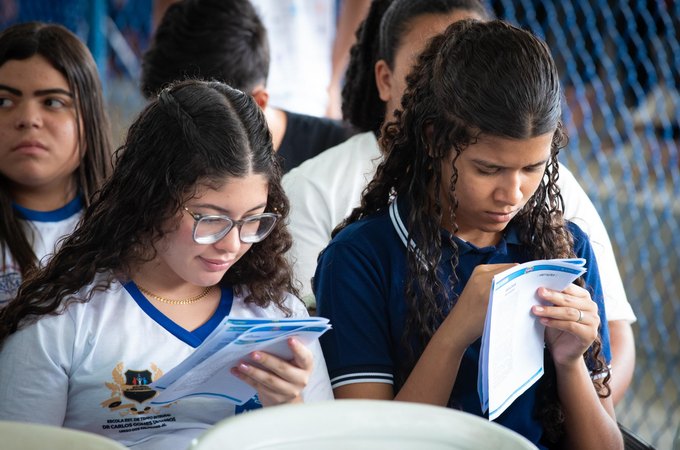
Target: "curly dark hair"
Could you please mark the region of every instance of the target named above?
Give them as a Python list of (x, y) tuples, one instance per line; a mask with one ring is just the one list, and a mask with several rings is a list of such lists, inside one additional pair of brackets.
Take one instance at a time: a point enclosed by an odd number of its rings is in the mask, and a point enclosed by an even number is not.
[[(380, 144), (387, 156), (364, 192), (360, 205), (333, 232), (334, 236), (347, 225), (386, 209), (395, 194), (411, 205), (407, 226), (409, 236), (417, 245), (419, 252), (408, 249), (408, 272), (405, 296), (409, 313), (406, 320), (403, 343), (410, 355), (396, 377), (402, 384), (411, 371), (420, 354), (455, 301), (448, 293), (458, 279), (441, 279), (437, 269), (442, 257), (442, 236), (439, 231), (441, 222), (447, 218), (456, 233), (456, 158), (482, 135), (516, 139), (526, 139), (553, 132), (550, 158), (538, 189), (511, 223), (518, 228), (521, 241), (534, 259), (574, 258), (573, 239), (562, 217), (563, 204), (558, 185), (558, 153), (567, 143), (561, 122), (561, 92), (557, 71), (547, 46), (531, 34), (500, 21), (485, 22), (462, 21), (450, 26), (445, 33), (432, 40), (407, 78), (407, 88), (394, 120), (383, 127)], [(560, 439), (563, 419), (556, 392), (552, 359), (548, 354), (546, 375), (542, 381), (539, 414), (543, 421), (548, 441), (554, 442)], [(449, 160), (453, 151), (453, 169), (447, 201), (453, 207), (445, 211), (440, 194), (442, 164)], [(597, 361), (594, 372), (607, 372), (601, 353), (601, 343), (597, 339), (588, 355)], [(608, 377), (595, 383), (599, 395), (606, 398), (609, 394)], [(456, 241), (448, 239), (454, 253), (452, 264), (453, 274), (458, 263)]]
[[(268, 239), (256, 244), (227, 271), (220, 284), (234, 286), (238, 293), (241, 285), (250, 293), (245, 301), (264, 307), (272, 303), (289, 314), (284, 302), (286, 292), (297, 293), (292, 283), (292, 271), (283, 254), (290, 248), (292, 240), (285, 226), (289, 205), (280, 183), (281, 170), (263, 114), (251, 96), (218, 82), (184, 81), (167, 88), (143, 110), (130, 129), (125, 144), (116, 152), (117, 162), (113, 175), (86, 210), (81, 226), (64, 242), (61, 248), (42, 270), (31, 273), (20, 288), (17, 298), (0, 311), (0, 343), (24, 324), (47, 314), (59, 314), (68, 302), (87, 302), (96, 290), (106, 290), (114, 279), (130, 279), (133, 266), (155, 258), (154, 244), (179, 222), (181, 206), (202, 187), (220, 187), (226, 178), (263, 174), (268, 181), (267, 211), (282, 215)], [(75, 294), (93, 281), (95, 286), (82, 294)]]
[(384, 60), (392, 70), (397, 49), (403, 44), (402, 39), (409, 30), (410, 25), (415, 18), (428, 14), (447, 14), (458, 10), (474, 12), (484, 18), (490, 18), (490, 13), (480, 0), (374, 0), (371, 4), (368, 15), (356, 31), (356, 42), (351, 49), (349, 62), (342, 92), (342, 106), (343, 118), (353, 125), (357, 130), (364, 132), (371, 131), (377, 135), (385, 119), (385, 103), (380, 99), (376, 84), (374, 68), (377, 61)]
[(141, 89), (144, 96), (150, 98), (156, 95), (160, 90), (174, 81), (189, 78), (196, 78), (221, 81), (245, 92), (251, 92), (258, 84), (267, 82), (270, 62), (270, 52), (266, 29), (250, 0), (182, 0), (171, 5), (163, 16), (149, 48), (144, 54), (142, 60)]
[[(60, 25), (37, 22), (28, 22), (9, 27), (0, 33), (0, 66), (11, 60), (25, 60), (37, 55), (46, 59), (66, 80), (75, 100), (77, 136), (81, 161), (75, 174), (79, 191), (83, 196), (85, 205), (89, 204), (91, 195), (98, 190), (111, 173), (112, 169), (111, 159), (112, 149), (109, 121), (107, 116), (102, 88), (96, 65), (87, 47), (71, 32)], [(37, 267), (37, 259), (21, 222), (14, 211), (10, 194), (9, 181), (5, 176), (0, 175), (0, 243), (3, 265), (5, 260), (5, 253), (9, 251), (20, 268), (23, 277)]]

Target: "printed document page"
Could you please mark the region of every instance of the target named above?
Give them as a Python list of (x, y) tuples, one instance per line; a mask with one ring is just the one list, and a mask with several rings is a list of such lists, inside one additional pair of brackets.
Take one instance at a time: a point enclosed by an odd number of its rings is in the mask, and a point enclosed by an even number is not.
[(188, 396), (208, 396), (224, 398), (238, 405), (242, 405), (255, 395), (256, 390), (230, 373), (230, 369), (243, 360), (256, 364), (248, 355), (255, 350), (273, 354), (284, 359), (291, 359), (293, 355), (287, 344), (287, 337), (295, 336), (304, 345), (309, 345), (331, 327), (326, 318), (316, 317), (305, 319), (225, 319), (189, 357), (151, 385), (158, 393), (151, 403), (156, 404), (166, 404)]
[(489, 420), (494, 420), (543, 375), (544, 337), (545, 328), (531, 312), (531, 307), (542, 303), (536, 291), (540, 287), (561, 291), (586, 271), (584, 259), (560, 259), (531, 261), (514, 267), (496, 275), (493, 280), (482, 339), (479, 366), (478, 390), (483, 411), (489, 410)]

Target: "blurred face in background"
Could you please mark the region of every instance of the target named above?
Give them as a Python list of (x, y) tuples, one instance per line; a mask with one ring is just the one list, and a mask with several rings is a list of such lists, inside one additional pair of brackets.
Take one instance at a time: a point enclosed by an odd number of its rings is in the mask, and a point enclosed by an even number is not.
[(64, 76), (39, 54), (23, 60), (9, 60), (0, 67), (0, 173), (9, 180), (13, 194), (32, 191), (61, 191), (76, 193), (75, 172), (81, 161), (78, 134), (76, 100)]
[(444, 32), (448, 26), (455, 22), (466, 19), (483, 20), (481, 16), (475, 12), (463, 10), (459, 10), (446, 14), (426, 14), (415, 17), (409, 22), (407, 31), (400, 39), (400, 43), (395, 53), (392, 69), (385, 60), (379, 60), (374, 67), (375, 75), (379, 96), (386, 104), (385, 122), (392, 120), (394, 116), (394, 110), (400, 108), (402, 97), (406, 87), (406, 77), (417, 62), (418, 56), (425, 48), (429, 40), (435, 36)]

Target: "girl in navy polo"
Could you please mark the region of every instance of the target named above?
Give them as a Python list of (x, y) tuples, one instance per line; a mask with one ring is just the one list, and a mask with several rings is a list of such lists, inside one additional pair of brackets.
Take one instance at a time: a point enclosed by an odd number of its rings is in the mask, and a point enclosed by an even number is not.
[(361, 205), (334, 231), (334, 238), (321, 255), (313, 284), (320, 315), (330, 318), (334, 328), (321, 339), (336, 398), (392, 399), (444, 405), (483, 416), (476, 387), (480, 342), (492, 277), (516, 264), (536, 259), (577, 257), (587, 259), (585, 276), (561, 292), (540, 288), (537, 294), (551, 306), (533, 307), (531, 312), (546, 328), (546, 374), (496, 420), (544, 448), (623, 448), (609, 391), (609, 338), (596, 260), (586, 235), (575, 225), (562, 220), (557, 157), (566, 140), (560, 121), (561, 94), (557, 71), (546, 45), (530, 34), (499, 21), (484, 23), (463, 21), (432, 40), (409, 77), (401, 108), (383, 129), (380, 143), (387, 156), (363, 195)]

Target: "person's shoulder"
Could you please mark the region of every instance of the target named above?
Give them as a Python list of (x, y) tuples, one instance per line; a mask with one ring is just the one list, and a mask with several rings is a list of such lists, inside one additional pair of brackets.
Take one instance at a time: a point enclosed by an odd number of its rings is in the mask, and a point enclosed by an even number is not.
[(582, 240), (588, 240), (588, 236), (582, 228), (578, 225), (570, 220), (566, 220), (565, 225), (569, 231), (572, 235), (575, 241), (577, 240), (581, 241)]
[(395, 235), (393, 227), (387, 211), (382, 211), (363, 218), (344, 227), (331, 241), (329, 245), (347, 245), (359, 248), (379, 247), (382, 244), (390, 243), (395, 240)]
[(283, 111), (287, 118), (284, 135), (277, 153), (283, 158), (286, 171), (290, 171), (305, 161), (322, 153), (329, 148), (345, 141), (352, 134), (352, 130), (342, 123), (331, 119)]
[[(332, 140), (338, 140), (333, 145), (342, 142), (355, 133), (352, 127), (345, 123), (338, 120), (292, 112), (283, 110), (287, 117), (287, 124), (286, 129), (294, 133), (302, 133), (311, 134), (319, 139)], [(325, 148), (331, 148), (331, 145)]]
[(43, 315), (29, 325), (26, 329), (38, 329), (63, 330), (67, 328), (78, 328), (80, 323), (91, 325), (99, 321), (104, 317), (119, 317), (120, 307), (120, 302), (113, 298), (120, 295), (120, 290), (124, 288), (118, 283), (114, 283), (106, 289), (97, 287), (96, 281), (102, 277), (98, 275), (95, 281), (83, 287), (76, 292), (64, 298), (53, 314)]
[(592, 245), (590, 241), (589, 237), (586, 233), (580, 226), (575, 223), (568, 220), (564, 222), (567, 228), (573, 239), (573, 249), (577, 255), (584, 252), (591, 253), (592, 251)]
[(91, 316), (96, 319), (109, 314), (116, 315), (116, 311), (121, 311), (121, 296), (128, 296), (127, 292), (122, 284), (118, 281), (98, 274), (93, 282), (83, 287), (77, 292), (73, 294), (62, 303), (62, 309), (67, 315), (76, 316), (82, 316), (86, 315)]
[(300, 180), (321, 180), (324, 184), (327, 180), (326, 176), (345, 176), (349, 172), (356, 172), (362, 175), (372, 168), (375, 163), (381, 156), (376, 139), (372, 132), (359, 133), (340, 143), (327, 149), (316, 156), (307, 160), (283, 176), (284, 187)]

